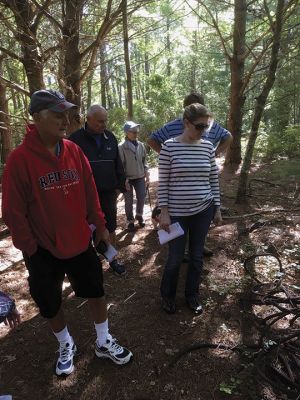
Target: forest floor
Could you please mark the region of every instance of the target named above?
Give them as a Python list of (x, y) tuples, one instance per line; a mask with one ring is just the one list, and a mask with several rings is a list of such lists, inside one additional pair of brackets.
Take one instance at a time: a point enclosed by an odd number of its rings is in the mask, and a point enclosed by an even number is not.
[[(222, 226), (211, 226), (208, 241), (215, 255), (205, 259), (200, 292), (205, 311), (200, 315), (194, 315), (186, 307), (183, 293), (186, 264), (182, 264), (177, 300), (178, 312), (171, 316), (162, 311), (159, 291), (160, 281), (167, 254), (167, 247), (159, 245), (156, 232), (151, 223), (149, 201), (146, 206), (146, 227), (133, 233), (126, 232), (122, 200), (119, 204), (119, 226), (117, 233), (120, 260), (125, 263), (128, 271), (127, 278), (119, 278), (112, 274), (104, 261), (103, 265), (111, 333), (134, 353), (133, 361), (128, 365), (120, 367), (111, 362), (97, 359), (94, 354), (95, 333), (88, 316), (87, 303), (82, 299), (75, 298), (66, 280), (64, 288), (64, 303), (70, 331), (78, 347), (74, 373), (65, 379), (54, 376), (57, 344), (45, 321), (40, 316), (28, 293), (27, 274), (19, 252), (12, 248), (9, 237), (2, 238), (0, 245), (1, 266), (0, 289), (13, 295), (22, 314), (22, 325), (12, 332), (2, 324), (0, 328), (0, 395), (11, 394), (14, 400), (50, 399), (57, 400), (118, 400), (263, 400), (300, 399), (300, 343), (299, 339), (300, 321), (299, 315), (300, 293), (300, 244), (299, 163), (281, 160), (277, 162), (253, 166), (250, 179), (251, 193), (248, 205), (235, 205), (235, 196), (237, 184), (237, 174), (221, 172), (222, 205), (228, 207)], [(244, 260), (258, 253), (270, 254), (247, 263), (248, 271), (265, 284), (254, 282), (245, 271)], [(152, 208), (155, 201), (157, 171), (152, 170), (151, 196)], [(282, 344), (289, 335), (295, 337)], [(269, 328), (263, 320), (267, 315)], [(282, 264), (282, 274), (279, 267), (278, 258)]]

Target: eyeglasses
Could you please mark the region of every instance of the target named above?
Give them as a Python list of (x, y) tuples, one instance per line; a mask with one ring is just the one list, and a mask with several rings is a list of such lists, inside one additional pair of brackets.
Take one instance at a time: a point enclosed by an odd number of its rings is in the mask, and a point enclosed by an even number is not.
[(209, 128), (209, 125), (207, 124), (202, 123), (194, 124), (193, 122), (189, 121), (196, 129), (196, 130), (201, 131), (205, 130)]

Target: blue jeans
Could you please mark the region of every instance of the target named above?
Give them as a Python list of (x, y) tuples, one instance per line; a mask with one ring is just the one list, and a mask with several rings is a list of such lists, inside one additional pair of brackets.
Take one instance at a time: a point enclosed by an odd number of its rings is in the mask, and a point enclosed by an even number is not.
[(215, 207), (213, 203), (206, 210), (195, 215), (180, 217), (182, 216), (171, 216), (171, 223), (179, 222), (185, 234), (169, 242), (169, 251), (168, 258), (163, 275), (160, 289), (162, 298), (175, 299), (178, 279), (180, 267), (184, 256), (187, 234), (189, 234), (189, 254), (190, 258), (186, 278), (185, 293), (185, 297), (188, 298), (198, 294), (200, 280), (200, 276), (203, 264), (203, 248), (208, 230), (214, 215)]
[(129, 181), (130, 187), (130, 191), (128, 191), (124, 193), (125, 205), (125, 211), (127, 219), (127, 222), (134, 222), (133, 207), (133, 188), (135, 189), (136, 197), (137, 200), (136, 205), (136, 215), (139, 216), (143, 216), (143, 212), (145, 200), (146, 190), (145, 180), (143, 176), (142, 178), (134, 179), (130, 179)]

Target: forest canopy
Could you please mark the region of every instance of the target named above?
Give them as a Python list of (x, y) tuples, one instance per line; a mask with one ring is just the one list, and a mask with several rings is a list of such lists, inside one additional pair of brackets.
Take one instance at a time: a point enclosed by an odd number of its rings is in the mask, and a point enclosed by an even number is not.
[[(181, 114), (183, 96), (194, 90), (204, 94), (206, 105), (213, 111), (215, 119), (232, 133), (234, 139), (226, 155), (226, 165), (239, 165), (243, 160), (241, 178), (246, 181), (253, 156), (266, 157), (295, 157), (300, 154), (299, 69), (299, 0), (242, 0), (218, 1), (186, 0), (182, 1), (122, 0), (91, 1), (81, 0), (0, 0), (0, 21), (2, 34), (0, 41), (0, 95), (1, 165), (5, 164), (8, 154), (23, 139), (25, 122), (29, 120), (28, 105), (30, 93), (43, 88), (59, 90), (80, 107), (81, 123), (89, 106), (95, 103), (101, 104), (109, 110), (109, 128), (120, 136), (122, 124), (128, 118), (137, 120), (142, 126), (142, 137), (144, 141), (149, 133), (163, 124)], [(76, 115), (71, 122), (70, 132), (78, 127)], [(242, 185), (238, 188), (242, 198), (246, 188)]]

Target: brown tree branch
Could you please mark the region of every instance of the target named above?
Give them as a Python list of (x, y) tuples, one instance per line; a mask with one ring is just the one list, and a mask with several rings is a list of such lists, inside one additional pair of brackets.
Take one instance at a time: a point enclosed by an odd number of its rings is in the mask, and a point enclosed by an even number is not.
[[(204, 1), (200, 0), (198, 0), (198, 3), (202, 5), (205, 9), (209, 15), (212, 21), (212, 25), (215, 29), (218, 35), (221, 42), (222, 48), (223, 46), (224, 53), (228, 60), (231, 60), (231, 55), (230, 55), (226, 45), (226, 41), (222, 34), (220, 30), (217, 22), (215, 18), (209, 8), (205, 3)], [(200, 16), (194, 8), (189, 4), (187, 0), (185, 0), (185, 2), (188, 6), (188, 7), (194, 11), (194, 13), (199, 17), (197, 18), (201, 18)]]
[(0, 47), (0, 51), (1, 51), (13, 59), (14, 59), (22, 63), (23, 61), (23, 59), (22, 58), (11, 51), (1, 46)]
[[(35, 0), (31, 0), (35, 6), (39, 9), (40, 13), (40, 15), (44, 15), (60, 29), (61, 32), (63, 30), (63, 26), (49, 13), (46, 10), (51, 3), (51, 0), (47, 0), (44, 4), (45, 5), (41, 5)], [(36, 20), (34, 24), (33, 24), (36, 28), (38, 24), (38, 21)], [(40, 20), (40, 17), (39, 18)]]
[(6, 85), (12, 89), (22, 93), (28, 96), (30, 96), (30, 92), (24, 88), (17, 84), (7, 79), (0, 75), (0, 80)]

